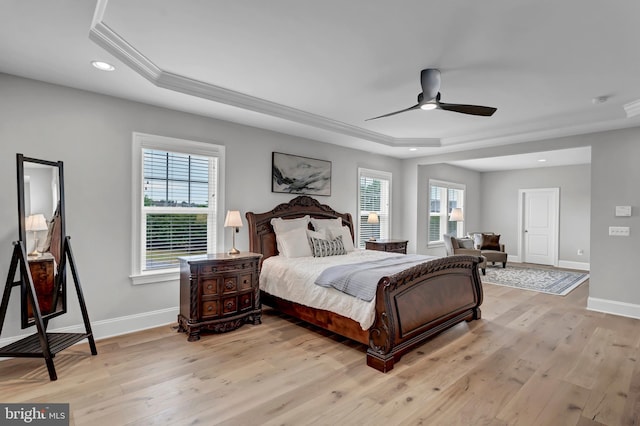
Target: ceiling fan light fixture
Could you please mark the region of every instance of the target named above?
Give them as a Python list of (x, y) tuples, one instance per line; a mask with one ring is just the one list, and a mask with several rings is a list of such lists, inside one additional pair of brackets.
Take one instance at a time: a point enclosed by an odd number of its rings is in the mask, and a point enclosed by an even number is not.
[(425, 110), (433, 110), (437, 108), (437, 105), (434, 103), (425, 103), (421, 105), (420, 104), (420, 109)]

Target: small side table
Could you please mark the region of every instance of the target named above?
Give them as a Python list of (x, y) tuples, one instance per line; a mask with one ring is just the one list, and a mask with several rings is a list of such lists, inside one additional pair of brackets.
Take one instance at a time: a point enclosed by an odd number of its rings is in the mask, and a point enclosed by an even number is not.
[(180, 284), (180, 313), (178, 317), (178, 331), (187, 333), (189, 342), (199, 340), (201, 330), (217, 332), (225, 332), (234, 330), (245, 323), (261, 324), (261, 306), (259, 296), (259, 264), (262, 254), (243, 252), (237, 255), (222, 253), (181, 257)]
[(405, 254), (407, 253), (407, 246), (408, 240), (388, 239), (383, 239), (385, 240), (366, 241), (365, 248), (368, 250), (374, 250), (390, 252)]

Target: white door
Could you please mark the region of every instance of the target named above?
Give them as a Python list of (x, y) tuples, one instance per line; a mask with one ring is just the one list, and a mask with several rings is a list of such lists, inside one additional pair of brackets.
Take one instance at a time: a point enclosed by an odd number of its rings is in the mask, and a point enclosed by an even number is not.
[(522, 236), (522, 261), (524, 262), (557, 266), (558, 262), (557, 256), (558, 238), (559, 198), (559, 188), (546, 188), (544, 189), (531, 189), (521, 190), (522, 220), (521, 232)]

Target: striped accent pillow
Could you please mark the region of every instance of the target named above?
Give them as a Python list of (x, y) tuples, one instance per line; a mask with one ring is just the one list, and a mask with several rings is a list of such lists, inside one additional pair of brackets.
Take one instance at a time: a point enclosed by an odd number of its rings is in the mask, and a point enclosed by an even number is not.
[(345, 255), (346, 251), (342, 240), (342, 236), (339, 236), (335, 239), (331, 240), (321, 239), (313, 237), (310, 237), (310, 240), (312, 248), (312, 252), (314, 257), (322, 257), (338, 255)]

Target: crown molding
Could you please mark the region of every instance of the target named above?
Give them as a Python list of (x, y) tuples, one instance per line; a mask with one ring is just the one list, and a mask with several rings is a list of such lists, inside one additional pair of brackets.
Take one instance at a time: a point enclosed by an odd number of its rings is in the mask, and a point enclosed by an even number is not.
[(396, 138), (325, 117), (245, 94), (191, 78), (186, 76), (166, 71), (162, 69), (102, 21), (107, 9), (108, 0), (98, 0), (88, 37), (105, 50), (114, 56), (134, 71), (158, 87), (193, 96), (287, 120), (309, 126), (391, 147), (441, 147), (441, 141), (437, 138)]

